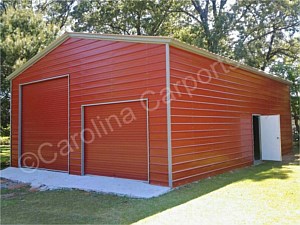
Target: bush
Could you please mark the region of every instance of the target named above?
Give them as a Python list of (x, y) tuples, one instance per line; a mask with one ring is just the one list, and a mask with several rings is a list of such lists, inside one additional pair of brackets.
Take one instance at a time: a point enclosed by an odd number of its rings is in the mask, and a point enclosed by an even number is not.
[(11, 136), (10, 135), (10, 126), (6, 127), (1, 127), (3, 126), (0, 127), (1, 137)]
[(10, 145), (10, 137), (2, 137), (1, 135), (0, 140), (0, 145)]

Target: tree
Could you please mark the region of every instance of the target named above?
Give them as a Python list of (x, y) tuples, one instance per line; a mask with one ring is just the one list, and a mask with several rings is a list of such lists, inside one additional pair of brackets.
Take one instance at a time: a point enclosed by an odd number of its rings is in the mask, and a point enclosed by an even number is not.
[(243, 62), (251, 66), (264, 70), (268, 69), (275, 63), (278, 58), (285, 58), (283, 57), (293, 58), (297, 55), (300, 38), (295, 37), (295, 33), (300, 32), (300, 1), (294, 1), (284, 0), (280, 1), (266, 0), (257, 2), (241, 0), (235, 8), (235, 13), (240, 16), (242, 16), (242, 19), (236, 23), (237, 40), (231, 44), (234, 46), (234, 55), (235, 59), (243, 59)]
[[(229, 55), (230, 49), (230, 45), (228, 44), (231, 38), (230, 34), (235, 23), (236, 16), (232, 8), (227, 2), (227, 0), (192, 0), (181, 7), (178, 11), (183, 13), (190, 17), (190, 20), (185, 29), (190, 30), (185, 34), (179, 31), (179, 38), (190, 43), (202, 48), (206, 49), (214, 53), (225, 55)], [(190, 31), (194, 38), (190, 39), (188, 34)]]
[(297, 133), (299, 134), (300, 132), (299, 126), (300, 118), (300, 63), (296, 61), (293, 62), (285, 60), (285, 61), (277, 63), (277, 64), (272, 67), (271, 72), (273, 72), (277, 74), (280, 74), (281, 77), (286, 79), (292, 82), (290, 89), (291, 97), (291, 107), (292, 117), (294, 120), (296, 128)]
[(61, 1), (53, 0), (32, 0), (35, 1), (35, 6), (36, 10), (42, 13), (45, 17), (48, 22), (55, 24), (61, 29), (66, 29), (70, 24), (71, 13), (73, 9), (74, 6), (79, 3), (79, 0), (65, 0)]
[(72, 28), (75, 31), (84, 31), (102, 33), (124, 34), (131, 35), (135, 34), (138, 35), (149, 35), (153, 36), (158, 35), (168, 35), (169, 33), (170, 22), (172, 15), (172, 8), (181, 3), (180, 1), (176, 1), (162, 0), (158, 1), (152, 0), (142, 0), (138, 1), (134, 0), (110, 0), (90, 1), (84, 0), (79, 2), (77, 6), (74, 7), (74, 11), (71, 13), (73, 18), (75, 21)]
[(16, 4), (14, 6), (6, 5), (1, 11), (1, 41), (0, 45), (1, 53), (1, 90), (0, 94), (1, 100), (1, 126), (5, 128), (9, 125), (9, 101), (10, 97), (9, 88), (9, 83), (6, 79), (6, 77), (45, 47), (56, 38), (59, 30), (57, 26), (44, 21), (42, 14), (33, 11), (30, 5)]

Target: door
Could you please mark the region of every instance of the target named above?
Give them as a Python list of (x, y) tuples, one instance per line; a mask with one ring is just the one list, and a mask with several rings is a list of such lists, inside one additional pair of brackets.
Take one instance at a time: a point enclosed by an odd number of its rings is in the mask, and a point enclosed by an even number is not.
[(68, 97), (68, 77), (61, 77), (54, 79), (27, 84), (21, 86), (21, 92), (20, 97), (22, 101), (20, 106), (21, 110), (21, 145), (20, 166), (25, 167), (41, 168), (46, 169), (64, 171), (68, 171)]
[(84, 162), (84, 173), (88, 174), (115, 177), (134, 179), (148, 181), (148, 131), (147, 112), (144, 108), (140, 101), (131, 101), (129, 102), (119, 102), (99, 104), (99, 105), (84, 106)]
[(253, 121), (252, 129), (253, 127), (253, 140), (254, 160), (261, 160), (260, 139), (259, 116), (253, 116), (252, 123)]
[(281, 161), (282, 159), (281, 150), (280, 119), (280, 115), (272, 115), (268, 116), (260, 116), (260, 136), (262, 159), (263, 160)]

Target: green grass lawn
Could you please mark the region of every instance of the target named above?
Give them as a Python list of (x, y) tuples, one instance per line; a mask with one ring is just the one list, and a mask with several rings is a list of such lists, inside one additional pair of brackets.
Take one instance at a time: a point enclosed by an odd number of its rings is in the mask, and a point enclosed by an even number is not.
[(164, 224), (183, 223), (188, 224), (196, 218), (204, 222), (210, 218), (221, 218), (221, 223), (238, 224), (298, 224), (300, 216), (300, 199), (299, 195), (300, 185), (299, 181), (300, 175), (300, 167), (296, 164), (268, 162), (263, 164), (242, 169), (227, 173), (184, 186), (160, 197), (149, 199), (135, 199), (124, 197), (73, 190), (39, 191), (40, 192), (29, 191), (29, 186), (13, 190), (3, 189), (1, 204), (1, 224), (16, 224), (20, 223), (24, 224), (80, 224), (84, 223), (111, 224), (127, 224), (142, 220), (140, 223)]
[(3, 169), (9, 166), (10, 164), (10, 146), (8, 145), (1, 145), (0, 147), (0, 151), (1, 165), (1, 169)]

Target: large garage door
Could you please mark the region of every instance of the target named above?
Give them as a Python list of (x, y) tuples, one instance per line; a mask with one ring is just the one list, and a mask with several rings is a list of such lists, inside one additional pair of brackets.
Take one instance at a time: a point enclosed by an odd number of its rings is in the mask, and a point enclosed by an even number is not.
[(21, 165), (24, 167), (35, 167), (49, 169), (53, 170), (68, 171), (68, 148), (67, 144), (68, 138), (68, 78), (66, 77), (28, 84), (22, 86), (22, 106), (21, 119), (22, 123), (21, 158)]
[(147, 113), (140, 101), (136, 101), (132, 102), (126, 102), (109, 104), (105, 104), (89, 106), (84, 106), (84, 138), (85, 142), (84, 147), (84, 169), (86, 174), (98, 175), (143, 180), (148, 180), (148, 159), (147, 136)]

